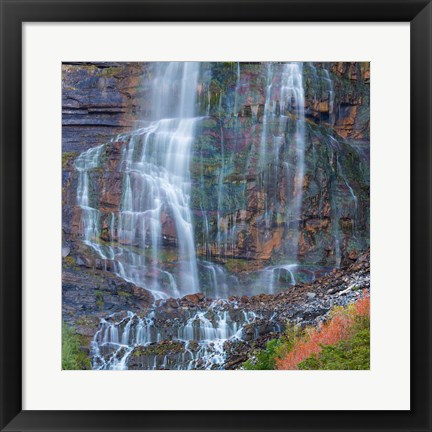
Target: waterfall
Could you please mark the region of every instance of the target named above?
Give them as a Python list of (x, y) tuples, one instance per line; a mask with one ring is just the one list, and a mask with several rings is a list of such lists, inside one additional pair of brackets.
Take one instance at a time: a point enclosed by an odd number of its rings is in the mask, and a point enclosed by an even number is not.
[[(115, 272), (124, 279), (151, 291), (156, 298), (165, 298), (199, 291), (194, 235), (190, 205), (190, 181), (189, 164), (196, 123), (199, 118), (195, 117), (195, 103), (200, 65), (194, 62), (158, 63), (155, 67), (150, 105), (152, 109), (152, 119), (148, 125), (120, 137), (127, 142), (122, 151), (123, 188), (117, 224), (117, 244), (101, 246), (91, 240), (98, 237), (100, 211), (89, 206), (89, 170), (98, 166), (103, 146), (83, 152), (77, 159), (75, 165), (79, 173), (77, 201), (82, 209), (83, 238), (98, 252), (101, 258), (112, 260)], [(175, 232), (171, 241), (175, 245), (179, 264), (174, 274), (161, 267), (163, 243), (168, 241), (163, 235), (163, 224), (168, 218), (173, 222)], [(114, 238), (115, 216), (111, 215), (110, 228), (111, 244)]]
[[(178, 284), (186, 293), (186, 288), (192, 292), (196, 292), (198, 288), (196, 261), (192, 221), (189, 205), (190, 195), (189, 162), (190, 148), (193, 137), (195, 119), (161, 119), (144, 130), (138, 143), (133, 138), (129, 143), (129, 150), (125, 152), (124, 165), (124, 183), (125, 187), (119, 213), (118, 237), (120, 244), (137, 245), (142, 249), (148, 249), (152, 252), (150, 261), (144, 254), (137, 263), (131, 262), (122, 263), (126, 278), (140, 286), (145, 286), (145, 278), (142, 271), (150, 265), (152, 271), (159, 269), (154, 265), (159, 261), (162, 250), (162, 219), (169, 216), (173, 219), (175, 226), (176, 243), (181, 264)], [(152, 280), (152, 291), (160, 291), (158, 270)]]
[[(167, 65), (158, 64), (153, 87), (152, 103), (154, 120), (148, 127), (141, 130), (139, 135), (132, 137), (124, 158), (124, 167), (125, 189), (119, 215), (119, 243), (137, 245), (142, 249), (149, 248), (151, 252), (152, 290), (157, 292), (161, 291), (157, 263), (160, 259), (162, 240), (162, 217), (172, 217), (175, 226), (176, 244), (180, 261), (180, 269), (175, 286), (185, 293), (198, 291), (198, 279), (191, 211), (189, 206), (190, 198), (190, 176), (189, 169), (191, 149), (197, 118), (194, 117), (196, 92), (198, 83), (199, 63), (184, 63), (172, 62)], [(141, 270), (149, 266), (147, 260), (143, 255), (138, 263), (125, 263), (130, 267), (123, 276), (140, 286), (146, 286)]]
[[(222, 120), (219, 118), (220, 138), (220, 159), (215, 187), (217, 208), (212, 217), (199, 202), (202, 218), (201, 243), (207, 260), (199, 265), (194, 236), (194, 224), (191, 208), (191, 181), (190, 166), (197, 125), (203, 118), (196, 115), (197, 96), (204, 88), (200, 80), (200, 64), (195, 62), (154, 63), (149, 100), (145, 102), (150, 108), (150, 119), (142, 119), (135, 131), (118, 136), (116, 142), (123, 142), (120, 170), (123, 177), (121, 199), (118, 213), (110, 212), (105, 223), (109, 241), (100, 241), (100, 213), (97, 202), (97, 189), (92, 182), (103, 162), (105, 146), (95, 147), (83, 153), (74, 161), (78, 176), (77, 204), (82, 208), (81, 222), (84, 241), (94, 249), (100, 258), (111, 262), (110, 268), (122, 278), (150, 291), (157, 300), (202, 291), (217, 297), (229, 295), (228, 276), (225, 268), (212, 261), (214, 249), (220, 257), (235, 257), (237, 250), (236, 238), (239, 232), (247, 228), (245, 218), (247, 207), (234, 208), (227, 204), (231, 192), (224, 180), (235, 170), (235, 153), (225, 141)], [(305, 91), (303, 81), (303, 64), (298, 62), (280, 63), (266, 63), (265, 70), (264, 105), (261, 118), (256, 114), (260, 127), (253, 127), (253, 134), (257, 129), (259, 149), (253, 147), (247, 158), (247, 169), (255, 162), (256, 175), (263, 195), (263, 243), (271, 237), (275, 221), (284, 222), (283, 257), (278, 264), (267, 267), (257, 282), (268, 286), (269, 292), (276, 291), (278, 284), (272, 283), (289, 269), (293, 276), (289, 278), (294, 284), (297, 265), (305, 165)], [(238, 110), (240, 102), (240, 63), (238, 63), (234, 92), (234, 109)], [(285, 197), (280, 196), (276, 184), (280, 181), (286, 181)], [(324, 81), (329, 81), (328, 88), (334, 89), (326, 69)], [(222, 91), (217, 96), (222, 111)], [(332, 105), (334, 90), (330, 90), (329, 98)], [(200, 185), (204, 189), (203, 174), (201, 170)], [(246, 200), (246, 180), (242, 189)], [(235, 112), (233, 122), (239, 125)], [(234, 277), (231, 282), (238, 283)]]
[(100, 158), (105, 146), (101, 145), (90, 149), (80, 154), (75, 161), (75, 168), (78, 172), (77, 204), (81, 209), (81, 229), (83, 238), (85, 243), (93, 248), (99, 253), (104, 256), (103, 252), (97, 242), (100, 232), (100, 212), (98, 208), (94, 207), (97, 203), (97, 199), (91, 197), (90, 183), (90, 174), (100, 166)]
[[(359, 209), (358, 198), (345, 173), (343, 168), (343, 164), (340, 162), (339, 153), (341, 149), (340, 143), (333, 137), (329, 136), (330, 145), (333, 151), (332, 156), (336, 161), (333, 171), (335, 174), (335, 179), (333, 183), (332, 200), (333, 226), (332, 233), (334, 238), (335, 248), (335, 263), (336, 267), (340, 267), (342, 262), (342, 254), (341, 235), (339, 225), (341, 216), (351, 217), (352, 221), (352, 237), (356, 239), (357, 228), (359, 216)], [(352, 204), (342, 207), (336, 203), (336, 197), (339, 195), (348, 195)], [(341, 180), (346, 189), (341, 188)]]
[[(263, 285), (268, 287), (270, 292), (274, 292), (281, 275), (288, 272), (290, 284), (294, 284), (296, 280), (294, 272), (298, 265), (298, 248), (302, 210), (303, 184), (305, 169), (305, 92), (303, 84), (303, 63), (285, 63), (277, 75), (271, 65), (267, 65), (267, 80), (266, 95), (260, 143), (260, 165), (263, 171), (265, 194), (265, 225), (267, 229), (271, 229), (275, 217), (274, 213), (281, 211), (281, 203), (275, 193), (270, 193), (274, 179), (279, 179), (280, 167), (286, 170), (287, 194), (285, 201), (285, 232), (286, 252), (284, 260), (278, 265), (268, 267), (262, 271), (256, 286)], [(274, 105), (280, 108), (274, 112), (270, 108)], [(272, 117), (275, 124), (271, 125)], [(269, 165), (263, 164), (264, 159)]]
[(287, 135), (288, 145), (293, 145), (295, 150), (295, 167), (293, 191), (294, 196), (290, 203), (288, 199), (288, 207), (286, 210), (286, 226), (292, 225), (293, 229), (291, 253), (288, 256), (288, 260), (292, 263), (297, 263), (298, 254), (299, 232), (299, 227), (301, 219), (303, 191), (303, 186), (305, 167), (304, 159), (305, 147), (305, 93), (303, 85), (303, 68), (301, 63), (291, 63), (284, 65), (283, 73), (284, 79), (281, 95), (281, 109), (283, 113), (287, 111), (294, 116), (295, 125), (292, 135)]
[(271, 106), (272, 102), (271, 100), (273, 80), (273, 66), (272, 62), (267, 64), (266, 84), (265, 99), (264, 112), (262, 120), (262, 130), (260, 144), (260, 155), (259, 153), (260, 167), (264, 168), (267, 156), (267, 148), (269, 123), (269, 119), (272, 113)]
[(326, 69), (324, 69), (325, 79), (328, 85), (328, 102), (329, 122), (332, 126), (334, 123), (334, 95), (335, 95), (334, 91), (334, 87), (332, 79), (330, 77), (329, 71)]
[(238, 95), (240, 88), (240, 81), (241, 77), (240, 66), (240, 62), (237, 62), (237, 77), (234, 98), (234, 105), (233, 114), (235, 118), (236, 116), (237, 118), (239, 109), (238, 104)]
[[(256, 323), (257, 317), (250, 311), (235, 316), (215, 302), (204, 307), (195, 306), (181, 317), (170, 318), (170, 327), (160, 323), (167, 318), (158, 316), (158, 307), (188, 294), (202, 292), (207, 298), (226, 299), (233, 295), (273, 294), (285, 290), (298, 283), (313, 281), (323, 268), (304, 265), (301, 222), (307, 207), (303, 202), (306, 175), (312, 171), (310, 159), (305, 160), (305, 148), (313, 129), (306, 121), (305, 104), (307, 91), (308, 108), (319, 103), (324, 109), (312, 113), (320, 128), (332, 127), (335, 119), (335, 87), (327, 69), (309, 65), (311, 76), (305, 71), (301, 62), (269, 63), (251, 70), (237, 62), (236, 71), (230, 66), (230, 89), (222, 87), (225, 77), (204, 80), (200, 63), (194, 62), (153, 63), (150, 67), (151, 85), (147, 82), (145, 106), (147, 117), (141, 118), (131, 132), (121, 134), (109, 143), (85, 151), (77, 157), (74, 164), (78, 179), (76, 206), (80, 207), (82, 240), (111, 271), (125, 280), (151, 292), (156, 301), (144, 315), (127, 312), (102, 318), (91, 348), (94, 369), (127, 369), (130, 361), (139, 356), (143, 369), (221, 368), (227, 358), (225, 342), (242, 339), (245, 326)], [(357, 228), (362, 195), (356, 195), (357, 179), (336, 160), (332, 167), (335, 180), (332, 184), (331, 223), (328, 244), (334, 243), (336, 266), (341, 265), (343, 246), (338, 220), (354, 215), (353, 230)], [(102, 184), (107, 175), (102, 169), (110, 159), (111, 144), (116, 146), (115, 167), (122, 186), (114, 205), (101, 205)], [(344, 214), (337, 208), (336, 195), (341, 189), (338, 180), (343, 182), (342, 192), (351, 197)], [(178, 350), (174, 353), (161, 355), (154, 346), (168, 341)], [(337, 151), (338, 142), (329, 135), (323, 134), (329, 152)], [(328, 100), (329, 122), (324, 106)], [(308, 88), (306, 80), (312, 81), (312, 88)]]

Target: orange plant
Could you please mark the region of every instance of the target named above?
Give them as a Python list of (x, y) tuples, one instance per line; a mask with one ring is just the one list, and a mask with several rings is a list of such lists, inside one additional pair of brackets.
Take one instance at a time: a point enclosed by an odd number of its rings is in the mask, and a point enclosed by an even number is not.
[(298, 364), (312, 355), (320, 353), (323, 345), (333, 345), (342, 340), (346, 340), (351, 336), (353, 325), (357, 317), (369, 316), (370, 298), (365, 295), (352, 306), (345, 309), (339, 308), (335, 308), (332, 318), (321, 326), (321, 328), (310, 328), (306, 330), (306, 335), (297, 342), (289, 353), (284, 358), (276, 359), (276, 365), (277, 369), (286, 369), (290, 370), (297, 369)]
[(370, 297), (366, 297), (366, 291), (364, 291), (363, 297), (361, 297), (355, 304), (354, 302), (354, 307), (356, 315), (361, 317), (370, 315)]

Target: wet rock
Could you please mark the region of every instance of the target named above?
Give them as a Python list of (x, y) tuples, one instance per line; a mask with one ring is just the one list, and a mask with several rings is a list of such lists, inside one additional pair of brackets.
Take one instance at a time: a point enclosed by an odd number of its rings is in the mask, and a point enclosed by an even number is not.
[(191, 294), (183, 297), (183, 300), (185, 300), (190, 303), (194, 305), (198, 303), (200, 301), (200, 297), (196, 294)]
[(205, 297), (206, 296), (202, 293), (197, 293), (196, 295), (198, 299), (198, 301), (202, 301)]
[(62, 276), (62, 308), (63, 320), (77, 329), (78, 333), (87, 336), (95, 335), (100, 318), (105, 317), (114, 312), (123, 314), (127, 311), (140, 312), (146, 310), (153, 303), (153, 296), (147, 291), (128, 282), (108, 271), (97, 269), (93, 267), (78, 266), (78, 257), (75, 264), (69, 257), (64, 258)]
[(76, 259), (76, 264), (79, 266), (90, 268), (92, 268), (93, 267), (91, 259), (90, 259), (87, 257), (82, 256), (78, 256)]
[(170, 308), (176, 309), (180, 306), (179, 305), (176, 299), (171, 298), (169, 299), (168, 299), (166, 303)]

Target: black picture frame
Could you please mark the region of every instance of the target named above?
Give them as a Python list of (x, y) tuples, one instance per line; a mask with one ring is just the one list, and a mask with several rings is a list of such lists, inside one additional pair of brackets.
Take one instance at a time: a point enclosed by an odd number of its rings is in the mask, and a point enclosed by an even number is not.
[[(68, 0), (0, 0), (1, 24), (1, 69), (0, 240), (1, 309), (0, 314), (0, 381), (1, 385), (0, 426), (1, 431), (31, 431), (35, 430), (82, 431), (104, 430), (115, 431), (185, 431), (219, 430), (234, 431), (271, 431), (364, 430), (431, 431), (431, 275), (431, 205), (432, 37), (432, 5), (430, 0), (204, 0), (129, 0), (125, 1), (95, 0), (82, 1)], [(22, 201), (22, 101), (22, 22), (44, 22), (213, 21), (279, 21), (386, 22), (401, 21), (410, 22), (411, 46), (411, 328), (411, 411), (162, 411), (22, 411)]]

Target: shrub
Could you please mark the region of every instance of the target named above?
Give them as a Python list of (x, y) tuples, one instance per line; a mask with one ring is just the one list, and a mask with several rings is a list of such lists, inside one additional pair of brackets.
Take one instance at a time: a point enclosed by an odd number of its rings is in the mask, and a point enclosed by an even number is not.
[(305, 337), (297, 343), (289, 353), (284, 358), (277, 361), (277, 365), (278, 369), (297, 369), (297, 366), (300, 362), (313, 354), (320, 352), (322, 345), (329, 345), (334, 344), (348, 337), (350, 329), (350, 320), (348, 315), (339, 314), (333, 317), (329, 322), (322, 325), (321, 329), (307, 328)]
[(354, 304), (355, 314), (360, 317), (369, 317), (370, 315), (370, 297), (367, 296), (365, 291), (363, 297), (358, 300)]
[(266, 348), (258, 353), (255, 360), (248, 359), (243, 366), (248, 370), (272, 370), (276, 369), (276, 362), (287, 355), (300, 340), (304, 335), (304, 330), (299, 325), (291, 325), (288, 323), (284, 332), (280, 339), (275, 339), (268, 342), (267, 341)]
[[(339, 344), (335, 351), (329, 348), (324, 355), (328, 355), (331, 351), (335, 356), (337, 350), (346, 351), (350, 349), (350, 345), (340, 345), (340, 341), (346, 341), (352, 337), (358, 332), (365, 331), (369, 332), (369, 319), (370, 299), (365, 295), (355, 303), (345, 308), (339, 307), (334, 308), (330, 315), (330, 319), (319, 328), (309, 328), (305, 330), (305, 334), (299, 339), (296, 340), (285, 356), (275, 360), (277, 369), (298, 369), (300, 364), (304, 361), (308, 360), (306, 364), (308, 368), (315, 369), (320, 369), (320, 355), (325, 346), (333, 346)], [(366, 356), (365, 347), (365, 340), (366, 336), (362, 333), (361, 339), (364, 343), (361, 347), (362, 355)], [(359, 363), (364, 364), (364, 357)]]
[(82, 337), (75, 332), (74, 329), (63, 322), (62, 325), (62, 370), (77, 370), (90, 369), (91, 367), (90, 360), (86, 354), (82, 349), (83, 342)]
[(265, 349), (259, 352), (254, 359), (247, 360), (243, 366), (247, 370), (296, 369), (318, 370), (325, 369), (366, 370), (370, 368), (370, 299), (365, 291), (363, 297), (359, 298), (355, 303), (345, 307), (338, 306), (333, 308), (329, 315), (329, 320), (317, 328), (311, 327), (303, 329), (299, 326), (292, 326), (288, 324), (284, 333), (281, 338), (272, 340), (267, 343)]
[(244, 368), (247, 370), (274, 370), (276, 365), (276, 358), (278, 349), (282, 345), (282, 341), (279, 339), (274, 339), (267, 342), (265, 349), (260, 351), (256, 356), (255, 362), (249, 358), (244, 364)]
[(368, 328), (359, 331), (352, 337), (346, 341), (342, 341), (335, 345), (323, 346), (321, 353), (310, 357), (299, 363), (298, 369), (305, 370), (370, 370), (370, 330)]

